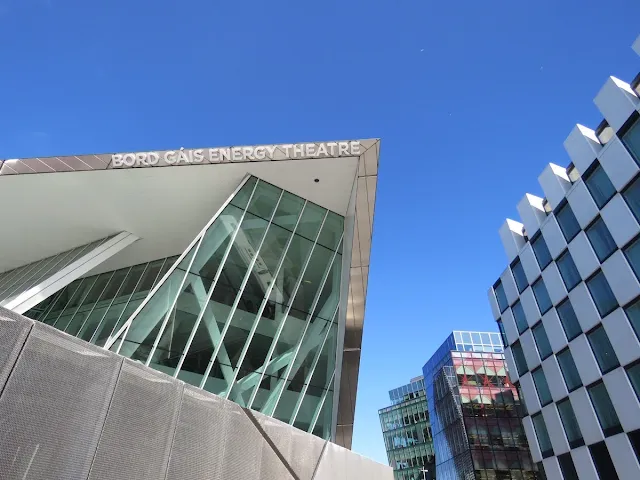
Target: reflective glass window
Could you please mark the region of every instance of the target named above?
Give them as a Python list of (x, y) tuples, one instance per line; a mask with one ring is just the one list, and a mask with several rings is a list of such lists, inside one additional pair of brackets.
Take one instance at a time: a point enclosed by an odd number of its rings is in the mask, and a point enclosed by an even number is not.
[(625, 307), (625, 312), (637, 336), (640, 338), (640, 299), (634, 303), (626, 308)]
[(505, 331), (504, 332), (504, 327), (502, 321), (498, 320), (500, 321), (497, 322), (499, 331), (504, 345), (508, 345), (508, 344)]
[(569, 441), (571, 448), (576, 448), (584, 444), (582, 434), (569, 398), (557, 403), (557, 407), (564, 429), (568, 441)]
[(562, 473), (564, 480), (580, 480), (579, 478), (572, 458), (570, 452), (564, 454), (557, 457)]
[(583, 385), (578, 371), (569, 348), (568, 348), (558, 353), (556, 357), (569, 393)]
[(602, 381), (588, 388), (588, 392), (592, 403), (596, 412), (598, 419), (603, 431), (607, 436), (612, 434), (619, 433), (622, 429), (620, 422), (613, 404), (611, 400), (605, 385)]
[(540, 278), (533, 286), (533, 292), (535, 297), (538, 304), (539, 309), (542, 315), (543, 315), (552, 307), (552, 303), (550, 298), (546, 287), (542, 278)]
[(550, 390), (545, 376), (542, 367), (532, 371), (532, 376), (537, 390), (541, 405), (544, 407), (545, 406), (552, 402), (552, 398)]
[(622, 135), (621, 140), (627, 149), (639, 165), (640, 163), (640, 119), (637, 119), (631, 127)]
[(589, 450), (590, 452), (600, 479), (613, 480), (617, 480), (619, 479), (605, 442), (600, 442), (589, 446)]
[(518, 340), (511, 347), (512, 352), (518, 373), (519, 376), (521, 376), (528, 371), (525, 357), (521, 346)]
[(518, 258), (512, 267), (512, 271), (519, 293), (521, 293), (526, 289), (528, 285), (528, 281), (525, 274), (522, 264)]
[(518, 331), (521, 334), (527, 330), (528, 326), (527, 320), (521, 303), (519, 300), (512, 306), (512, 311)]
[(618, 303), (603, 272), (599, 271), (596, 275), (589, 279), (586, 283), (596, 306), (602, 319), (618, 307)]
[(640, 399), (640, 363), (635, 363), (635, 364), (627, 367), (626, 370), (631, 383), (639, 399)]
[(590, 344), (597, 361), (603, 374), (618, 367), (619, 363), (616, 354), (605, 330), (602, 325), (587, 334), (587, 336)]
[(552, 260), (551, 255), (549, 251), (546, 243), (541, 233), (531, 244), (539, 265), (541, 270), (544, 270), (549, 264)]
[(602, 209), (611, 198), (615, 195), (616, 191), (613, 185), (601, 165), (598, 164), (588, 176), (584, 180), (585, 183), (599, 209)]
[(603, 262), (616, 250), (617, 246), (606, 225), (602, 218), (598, 218), (593, 224), (586, 229), (587, 236), (600, 262)]
[(640, 221), (640, 177), (634, 181), (623, 191), (622, 195), (637, 220)]
[(624, 253), (636, 276), (636, 277), (640, 279), (640, 239), (637, 239), (630, 245), (624, 249)]
[(582, 333), (582, 329), (569, 299), (568, 299), (558, 305), (556, 309), (560, 320), (568, 340), (572, 340)]
[(545, 359), (553, 353), (548, 337), (542, 322), (532, 328), (533, 335), (541, 358), (543, 360)]
[(499, 282), (495, 285), (494, 289), (499, 308), (501, 313), (505, 311), (509, 307), (508, 303), (504, 289), (504, 288), (501, 282)]
[(531, 417), (534, 427), (538, 442), (543, 458), (546, 458), (553, 455), (553, 450), (550, 438), (542, 415), (543, 414), (539, 413)]
[(560, 256), (556, 262), (562, 278), (568, 291), (570, 291), (581, 282), (581, 277), (569, 251), (568, 250)]
[(578, 233), (581, 229), (579, 224), (569, 204), (565, 203), (558, 211), (556, 218), (565, 238), (568, 244)]

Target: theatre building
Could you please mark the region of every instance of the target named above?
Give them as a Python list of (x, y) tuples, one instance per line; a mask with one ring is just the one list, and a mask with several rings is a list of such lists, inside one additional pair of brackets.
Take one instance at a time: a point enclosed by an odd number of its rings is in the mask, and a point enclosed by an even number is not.
[[(224, 455), (238, 454), (241, 478), (268, 478), (266, 456), (286, 472), (277, 478), (304, 478), (295, 462), (303, 462), (317, 478), (333, 478), (323, 463), (344, 454), (340, 469), (358, 457), (351, 478), (392, 478), (391, 469), (350, 453), (367, 286), (380, 143), (377, 139), (352, 141), (82, 155), (0, 161), (0, 198), (3, 204), (0, 259), (0, 313), (0, 366), (0, 417), (14, 418), (0, 435), (0, 465), (11, 469), (8, 478), (23, 478), (27, 469), (42, 468), (42, 475), (29, 478), (121, 478), (194, 478), (212, 473), (177, 468), (191, 458), (187, 452), (176, 454), (182, 429), (205, 428), (209, 419), (193, 415), (190, 423), (185, 420), (187, 401), (220, 402), (210, 415), (244, 412), (256, 426), (255, 437), (264, 438), (261, 466), (248, 467), (251, 443), (241, 439), (235, 452), (226, 451), (215, 469), (234, 462)], [(59, 429), (59, 444), (38, 443), (20, 428), (20, 414), (38, 431), (46, 431), (58, 409), (76, 401), (71, 390), (63, 394), (65, 400), (41, 410), (34, 362), (49, 372), (44, 380), (63, 379), (46, 388), (78, 390), (78, 397), (91, 390), (97, 411), (105, 415), (83, 441), (88, 460), (70, 474), (70, 465), (46, 449), (65, 449), (69, 429)], [(162, 460), (147, 459), (138, 442), (119, 440), (120, 428), (148, 428), (131, 434), (143, 443), (160, 436), (152, 423), (137, 422), (130, 411), (118, 415), (118, 399), (128, 389), (143, 389), (132, 395), (145, 405), (139, 415), (153, 415), (142, 378), (175, 389), (158, 404), (176, 403), (166, 417), (166, 446), (156, 446)], [(104, 358), (119, 365), (112, 379), (89, 386), (97, 360)], [(84, 352), (86, 362), (71, 369), (70, 352)], [(156, 465), (153, 476), (138, 475), (141, 462)], [(288, 434), (286, 446), (279, 445), (273, 424)], [(292, 453), (298, 434), (311, 449)], [(14, 411), (19, 400), (35, 411)], [(228, 429), (228, 436), (240, 435), (241, 427)], [(227, 437), (211, 444), (229, 444)], [(31, 380), (34, 391), (23, 392)], [(104, 396), (94, 394), (104, 385)]]

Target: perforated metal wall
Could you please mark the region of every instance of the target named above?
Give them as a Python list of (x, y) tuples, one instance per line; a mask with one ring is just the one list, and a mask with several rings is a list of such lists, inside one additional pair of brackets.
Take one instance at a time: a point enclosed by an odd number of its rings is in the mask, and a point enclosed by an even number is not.
[(392, 480), (392, 468), (378, 464), (318, 437), (209, 393), (135, 362), (61, 332), (53, 327), (38, 323), (0, 308), (0, 479), (5, 480), (104, 480), (118, 478), (134, 480), (166, 480), (191, 479), (223, 480), (235, 478), (246, 480), (286, 480), (343, 479)]

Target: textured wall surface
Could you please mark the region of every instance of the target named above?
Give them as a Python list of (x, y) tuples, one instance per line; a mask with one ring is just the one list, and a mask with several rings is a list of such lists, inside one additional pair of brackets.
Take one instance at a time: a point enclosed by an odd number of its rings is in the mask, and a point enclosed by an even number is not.
[(225, 479), (264, 480), (330, 480), (392, 480), (392, 469), (276, 420), (246, 409), (151, 369), (7, 310), (0, 308), (0, 479), (5, 480), (109, 480), (117, 478), (132, 480)]

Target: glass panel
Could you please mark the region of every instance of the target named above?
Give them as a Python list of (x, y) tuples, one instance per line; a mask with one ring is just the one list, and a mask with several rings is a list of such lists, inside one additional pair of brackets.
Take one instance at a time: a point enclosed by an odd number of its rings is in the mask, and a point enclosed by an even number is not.
[(560, 320), (568, 340), (570, 341), (582, 333), (582, 329), (580, 325), (574, 310), (569, 300), (566, 300), (556, 308)]
[(539, 279), (533, 286), (533, 292), (538, 304), (541, 314), (543, 315), (552, 307), (552, 303), (545, 285), (543, 280)]
[(636, 364), (627, 368), (627, 373), (629, 377), (631, 383), (639, 399), (640, 399), (640, 364), (636, 363)]
[(614, 429), (621, 426), (619, 420), (604, 383), (601, 382), (587, 389), (602, 428), (605, 432), (610, 429)]
[(589, 446), (590, 453), (596, 467), (598, 474), (601, 479), (614, 480), (618, 480), (619, 478), (604, 441)]
[(501, 313), (505, 311), (509, 306), (503, 286), (501, 282), (496, 284), (494, 289), (498, 305)]
[(569, 399), (567, 399), (558, 403), (557, 406), (564, 430), (568, 440), (573, 448), (578, 447), (577, 443), (582, 440), (582, 435), (573, 409)]
[(257, 180), (256, 177), (250, 177), (236, 195), (231, 199), (231, 203), (237, 207), (242, 210), (246, 209), (247, 204), (256, 184)]
[(547, 334), (542, 323), (540, 323), (532, 329), (533, 333), (538, 349), (541, 359), (543, 360), (553, 353)]
[(553, 450), (550, 438), (543, 417), (541, 413), (540, 413), (531, 417), (532, 419), (541, 452), (545, 456), (551, 453), (552, 455)]
[(525, 290), (528, 285), (528, 282), (522, 265), (520, 261), (521, 260), (517, 260), (512, 267), (512, 271), (516, 284), (518, 288), (518, 292), (521, 293)]
[(306, 205), (299, 223), (296, 233), (297, 234), (310, 240), (315, 241), (317, 235), (324, 218), (327, 213), (327, 210), (317, 205), (308, 202)]
[(621, 138), (622, 142), (630, 153), (634, 158), (636, 162), (640, 164), (640, 120), (636, 120), (635, 122), (629, 129)]
[(577, 285), (581, 282), (581, 277), (573, 260), (569, 252), (567, 250), (557, 261), (557, 265), (563, 280), (568, 291), (570, 291)]
[(263, 219), (270, 219), (279, 200), (282, 190), (268, 183), (261, 181), (259, 181), (252, 198), (247, 209), (248, 212)]
[(63, 289), (58, 297), (48, 311), (43, 317), (41, 321), (46, 324), (55, 326), (59, 317), (64, 310), (65, 307), (69, 302), (84, 279), (78, 279), (73, 282)]
[(635, 181), (626, 188), (622, 195), (626, 201), (637, 220), (640, 221), (640, 179), (636, 179)]
[(636, 301), (635, 303), (625, 309), (628, 318), (637, 336), (640, 338), (640, 301)]
[(519, 300), (513, 305), (512, 310), (517, 327), (520, 334), (524, 333), (527, 330), (528, 326), (527, 320), (525, 315), (524, 310)]
[(284, 192), (272, 221), (273, 223), (290, 231), (293, 231), (297, 222), (299, 216), (306, 202), (301, 198), (288, 192)]
[(586, 231), (587, 236), (597, 256), (601, 263), (607, 258), (616, 250), (617, 246), (607, 227), (602, 218), (598, 218)]
[(556, 218), (565, 238), (568, 244), (578, 233), (581, 229), (579, 224), (571, 208), (567, 202), (558, 212), (556, 215)]
[(333, 390), (329, 390), (327, 394), (323, 405), (317, 417), (316, 425), (312, 432), (313, 434), (322, 438), (329, 439), (331, 434), (332, 417), (334, 396)]
[(607, 202), (615, 195), (616, 191), (609, 178), (602, 167), (599, 164), (584, 181), (594, 200), (599, 209), (602, 209)]
[(531, 244), (538, 262), (541, 269), (542, 270), (548, 266), (552, 259), (549, 251), (545, 241), (542, 235), (539, 235)]
[(344, 218), (336, 213), (330, 211), (328, 214), (321, 232), (317, 243), (334, 251), (337, 249), (344, 230)]
[(566, 384), (568, 390), (572, 391), (583, 385), (571, 353), (569, 349), (567, 349), (557, 355), (557, 359)]
[(625, 255), (628, 261), (635, 273), (636, 277), (640, 278), (640, 239), (635, 241), (629, 246), (624, 250)]
[(552, 402), (552, 398), (551, 393), (549, 389), (547, 381), (542, 368), (539, 368), (531, 373), (536, 387), (541, 404), (543, 407)]
[(561, 469), (564, 480), (580, 480), (577, 473), (570, 452), (562, 455), (558, 456), (558, 459)]
[(601, 317), (603, 318), (618, 307), (618, 303), (613, 293), (605, 276), (601, 270), (593, 277), (587, 281), (587, 286), (599, 312)]
[(66, 332), (76, 313), (91, 289), (97, 278), (97, 276), (92, 276), (84, 279), (74, 293), (69, 302), (65, 307), (64, 310), (54, 326), (59, 329)]
[(590, 344), (594, 354), (602, 372), (606, 373), (619, 366), (619, 363), (615, 352), (603, 326), (601, 326), (587, 335)]
[(521, 345), (517, 340), (511, 347), (514, 359), (518, 372), (519, 377), (520, 376), (527, 372), (527, 366), (523, 351)]

